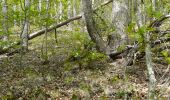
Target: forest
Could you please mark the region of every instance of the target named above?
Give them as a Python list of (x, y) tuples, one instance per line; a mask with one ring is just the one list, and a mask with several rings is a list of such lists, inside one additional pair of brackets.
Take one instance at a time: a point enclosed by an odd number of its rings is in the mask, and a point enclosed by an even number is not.
[(170, 100), (170, 0), (0, 0), (0, 83), (0, 100)]

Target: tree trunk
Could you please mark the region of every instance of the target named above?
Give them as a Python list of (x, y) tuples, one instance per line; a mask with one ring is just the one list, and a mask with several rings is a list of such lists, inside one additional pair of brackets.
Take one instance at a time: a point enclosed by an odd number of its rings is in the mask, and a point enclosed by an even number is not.
[(29, 26), (29, 12), (30, 4), (30, 0), (25, 0), (25, 7), (24, 11), (25, 15), (25, 20), (22, 34), (21, 36), (22, 40), (22, 44), (23, 52), (26, 52), (28, 49), (28, 40)]
[[(13, 7), (14, 12), (16, 12), (17, 7), (18, 6), (14, 4)], [(17, 26), (17, 22), (15, 18), (14, 17), (14, 21), (13, 24), (14, 22), (14, 27)]]
[[(156, 80), (153, 68), (152, 57), (151, 52), (152, 54), (151, 49), (151, 41), (150, 43), (151, 39), (150, 40), (151, 33), (146, 33), (145, 36), (145, 41), (146, 45), (145, 49), (146, 63), (148, 71), (149, 79), (149, 91), (148, 92), (149, 100), (154, 100), (155, 98), (155, 94)], [(152, 11), (155, 12), (156, 8), (156, 0), (152, 0)], [(152, 20), (156, 19), (154, 17), (153, 16)]]
[[(49, 0), (46, 0), (46, 16), (45, 29), (45, 53), (44, 57), (46, 58), (44, 58), (46, 63), (48, 60), (48, 44), (47, 41), (48, 43), (47, 38), (47, 34), (48, 30), (47, 32), (48, 28), (48, 26), (49, 22), (48, 24), (49, 14)], [(42, 49), (43, 49), (43, 48), (42, 47)]]
[(94, 43), (96, 43), (96, 47), (99, 52), (102, 52), (106, 54), (110, 53), (110, 49), (109, 48), (106, 44), (102, 38), (101, 36), (100, 38), (98, 27), (97, 29), (96, 24), (94, 20), (92, 6), (91, 0), (82, 0), (82, 2), (84, 14), (85, 19), (88, 33), (89, 33), (89, 35)]
[(59, 18), (60, 22), (63, 16), (63, 10), (62, 12), (63, 8), (63, 5), (61, 0), (60, 0), (59, 5)]
[(2, 9), (2, 13), (4, 18), (3, 19), (3, 31), (4, 33), (3, 40), (6, 41), (8, 40), (8, 33), (9, 35), (8, 31), (9, 33), (8, 28), (8, 15), (7, 11), (8, 7), (7, 4), (7, 0), (2, 0), (2, 7), (3, 5)]
[[(77, 2), (76, 4), (77, 0), (73, 0), (73, 16), (74, 18), (77, 14), (77, 10), (76, 12), (77, 6)], [(80, 0), (80, 2), (81, 2), (81, 1)]]
[[(71, 0), (67, 0), (68, 5), (67, 3), (68, 6), (67, 15), (68, 19), (70, 19), (72, 15), (71, 4)], [(68, 30), (71, 30), (72, 28), (72, 26), (70, 22), (68, 25)]]
[(126, 29), (130, 21), (129, 19), (131, 19), (130, 16), (128, 6), (128, 2), (129, 4), (128, 0), (113, 0), (112, 18), (112, 22), (115, 29), (114, 35), (113, 33), (114, 38), (113, 39), (115, 40), (110, 40), (113, 42), (109, 42), (112, 44), (109, 44), (114, 51), (117, 51), (118, 47), (123, 46), (126, 44), (127, 44), (128, 40), (126, 32)]
[(138, 1), (136, 1), (136, 3), (137, 7), (136, 5), (137, 9), (136, 13), (137, 19), (136, 17), (137, 21), (136, 20), (138, 27), (139, 28), (140, 28), (144, 25), (145, 21), (145, 16), (144, 11), (145, 7), (144, 2), (143, 2), (140, 0)]
[[(150, 39), (151, 33), (146, 31), (145, 29), (146, 32), (144, 33), (145, 35), (145, 54), (146, 64), (148, 72), (149, 80), (149, 90), (148, 92), (149, 100), (153, 100), (154, 99), (155, 89), (156, 83), (156, 79), (154, 73), (152, 62), (151, 47), (151, 43)], [(137, 10), (136, 14), (137, 18), (137, 22), (138, 28), (140, 28), (144, 26), (145, 22), (145, 14), (144, 12), (145, 6), (144, 2), (143, 2), (139, 0), (140, 1), (136, 1), (137, 3)], [(156, 7), (153, 7), (153, 11), (155, 8)], [(151, 0), (153, 1), (155, 0)], [(151, 27), (153, 27), (152, 25)]]
[(148, 93), (149, 97), (149, 100), (154, 100), (155, 94), (156, 79), (154, 73), (152, 61), (151, 48), (150, 43), (151, 45), (150, 40), (150, 34), (148, 33), (146, 33), (145, 38), (146, 45), (145, 49), (146, 63), (149, 76), (149, 89)]
[(38, 5), (39, 17), (41, 12), (42, 6), (42, 0), (39, 0), (38, 3)]
[(152, 10), (155, 11), (156, 11), (156, 1), (158, 0), (152, 0)]

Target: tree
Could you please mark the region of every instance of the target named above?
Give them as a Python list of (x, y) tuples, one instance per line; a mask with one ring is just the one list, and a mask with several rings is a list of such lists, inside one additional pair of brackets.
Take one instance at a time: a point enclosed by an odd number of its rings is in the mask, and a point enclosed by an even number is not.
[[(146, 45), (145, 49), (146, 63), (148, 71), (149, 79), (149, 89), (148, 93), (149, 99), (155, 99), (155, 92), (156, 80), (153, 68), (152, 56), (151, 53), (152, 55), (151, 48), (151, 41), (150, 43), (151, 39), (151, 34), (153, 33), (147, 32), (145, 34), (145, 41)], [(152, 9), (155, 13), (156, 7), (156, 0), (152, 0)], [(154, 19), (156, 18), (151, 18)]]
[(112, 5), (113, 3), (112, 16), (112, 22), (115, 29), (114, 33), (113, 34), (114, 38), (112, 39), (115, 39), (111, 41), (113, 41), (113, 44), (112, 45), (114, 50), (116, 51), (116, 48), (117, 50), (119, 46), (124, 46), (126, 43), (127, 45), (128, 39), (126, 32), (126, 29), (129, 23), (130, 23), (130, 19), (131, 19), (130, 17), (129, 10), (128, 6), (129, 0), (113, 0), (113, 1)]
[(84, 14), (85, 19), (88, 33), (89, 33), (90, 38), (91, 36), (92, 41), (96, 43), (96, 46), (97, 50), (106, 54), (109, 54), (110, 53), (110, 49), (105, 42), (101, 37), (99, 34), (99, 31), (96, 25), (96, 21), (95, 23), (93, 14), (92, 5), (92, 4), (90, 0), (82, 0), (82, 2)]
[[(71, 4), (71, 0), (67, 0), (68, 9), (67, 12), (68, 19), (70, 19), (72, 17)], [(72, 27), (70, 23), (68, 26), (69, 31), (70, 29), (71, 31), (71, 27)]]
[(62, 0), (60, 0), (59, 3), (59, 20), (62, 20), (63, 14), (63, 7)]
[(8, 33), (9, 35), (8, 26), (8, 9), (7, 0), (2, 0), (2, 7), (3, 21), (3, 31), (4, 33), (3, 40), (6, 41), (8, 40)]
[(48, 26), (49, 22), (48, 24), (49, 17), (49, 13), (50, 1), (48, 0), (46, 0), (46, 14), (45, 27), (45, 63), (48, 62), (48, 51), (47, 47), (48, 49), (47, 45), (48, 46), (47, 38), (47, 34), (48, 30), (47, 32), (48, 28)]
[(25, 0), (24, 7), (25, 7), (24, 10), (24, 17), (25, 15), (24, 24), (23, 31), (21, 35), (22, 41), (22, 46), (23, 52), (26, 52), (28, 49), (28, 40), (29, 26), (29, 16), (30, 4), (30, 0)]

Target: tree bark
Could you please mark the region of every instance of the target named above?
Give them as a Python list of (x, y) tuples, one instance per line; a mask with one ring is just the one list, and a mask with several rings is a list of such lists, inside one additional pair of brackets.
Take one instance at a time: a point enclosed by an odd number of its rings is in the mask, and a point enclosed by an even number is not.
[[(145, 33), (145, 41), (146, 45), (145, 50), (146, 62), (149, 78), (149, 84), (148, 99), (150, 100), (154, 100), (155, 98), (155, 94), (156, 80), (153, 67), (152, 57), (151, 52), (152, 54), (151, 49), (151, 41), (150, 43), (151, 37), (150, 39), (151, 33), (147, 32), (149, 33)], [(152, 0), (152, 11), (155, 12), (156, 10), (156, 0)], [(153, 20), (155, 20), (154, 15), (152, 19)]]
[[(67, 7), (68, 5), (67, 11), (67, 15), (68, 19), (70, 19), (72, 15), (71, 4), (71, 0), (67, 0)], [(70, 22), (68, 25), (68, 30), (71, 30), (72, 28), (72, 26)]]
[(3, 18), (4, 16), (3, 21), (3, 33), (4, 31), (3, 41), (7, 41), (8, 39), (8, 33), (9, 35), (8, 31), (9, 33), (8, 28), (8, 12), (7, 14), (8, 11), (7, 0), (2, 0), (2, 5), (3, 7), (2, 8)]
[(24, 51), (25, 53), (28, 49), (28, 40), (29, 26), (29, 14), (30, 4), (30, 0), (25, 0), (25, 7), (24, 11), (25, 15), (25, 19), (23, 31), (21, 36), (22, 42), (23, 53)]
[[(16, 12), (17, 7), (18, 6), (14, 4), (13, 7), (14, 12)], [(13, 22), (14, 23), (14, 27), (17, 26), (17, 22), (15, 18)]]
[[(154, 73), (153, 66), (152, 57), (151, 46), (151, 42), (150, 35), (151, 37), (151, 32), (147, 32), (147, 30), (145, 30), (145, 31), (144, 35), (145, 33), (144, 39), (145, 37), (145, 54), (146, 64), (148, 72), (149, 82), (149, 90), (148, 92), (149, 100), (153, 100), (155, 95), (154, 96), (155, 92), (156, 80)], [(137, 14), (136, 12), (137, 16), (137, 21), (138, 29), (144, 26), (145, 22), (145, 12), (144, 14), (145, 5), (143, 1), (140, 0), (135, 2), (137, 2)], [(154, 12), (155, 10), (155, 5), (153, 8)], [(152, 0), (153, 3), (155, 3), (155, 0)], [(152, 27), (153, 29), (153, 26)]]
[[(76, 2), (78, 1), (74, 0), (73, 1), (73, 16), (74, 18), (77, 14), (77, 10), (76, 12), (77, 7), (77, 3)], [(80, 0), (80, 2), (81, 2), (81, 1)]]
[(63, 10), (62, 12), (63, 8), (63, 5), (61, 0), (59, 2), (59, 20), (61, 20), (63, 16)]
[(148, 93), (149, 97), (149, 100), (153, 100), (155, 96), (155, 92), (156, 80), (153, 68), (152, 57), (151, 52), (151, 48), (150, 43), (151, 45), (150, 40), (150, 34), (149, 33), (145, 33), (145, 44), (146, 42), (145, 53), (146, 63), (148, 72), (149, 80), (149, 89)]
[(89, 33), (89, 35), (94, 43), (96, 43), (96, 47), (99, 52), (102, 52), (106, 54), (110, 53), (109, 49), (110, 50), (102, 38), (103, 37), (100, 37), (98, 28), (96, 27), (96, 23), (95, 23), (93, 15), (92, 4), (90, 0), (82, 0), (82, 2), (84, 14), (86, 24), (88, 33)]
[(141, 1), (143, 0), (140, 0), (136, 1), (136, 6), (137, 10), (136, 13), (136, 17), (137, 21), (136, 21), (138, 28), (140, 28), (144, 25), (145, 21), (145, 17), (144, 10), (145, 9), (144, 2)]
[(39, 12), (41, 12), (42, 4), (42, 0), (39, 0), (38, 3), (38, 8)]
[(112, 17), (112, 21), (114, 29), (115, 27), (115, 32), (113, 33), (114, 39), (115, 40), (112, 40), (111, 44), (108, 45), (112, 46), (111, 48), (115, 50), (113, 51), (117, 51), (117, 48), (120, 46), (125, 46), (123, 45), (127, 44), (128, 40), (126, 33), (126, 29), (130, 21), (129, 19), (131, 19), (130, 17), (128, 5), (129, 1), (127, 0), (113, 0)]

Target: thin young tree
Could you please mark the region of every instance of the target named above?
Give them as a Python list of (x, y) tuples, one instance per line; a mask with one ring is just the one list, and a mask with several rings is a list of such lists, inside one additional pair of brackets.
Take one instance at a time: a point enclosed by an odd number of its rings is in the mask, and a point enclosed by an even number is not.
[[(152, 59), (151, 44), (151, 33), (150, 32), (146, 32), (145, 35), (145, 44), (146, 42), (145, 50), (146, 62), (149, 78), (149, 89), (148, 94), (149, 98), (147, 99), (151, 100), (154, 100), (155, 98), (155, 94), (156, 80), (154, 72)], [(152, 11), (155, 12), (156, 8), (156, 0), (152, 0)], [(151, 19), (154, 20), (154, 18)]]
[(3, 40), (6, 41), (8, 40), (8, 33), (9, 35), (8, 31), (9, 33), (8, 28), (8, 9), (7, 0), (2, 0), (2, 7), (3, 21), (3, 31), (4, 33)]
[(59, 3), (59, 20), (62, 20), (63, 14), (63, 7), (62, 0), (60, 0)]
[[(145, 48), (145, 54), (146, 64), (148, 72), (149, 82), (149, 87), (148, 96), (149, 100), (153, 100), (155, 96), (155, 92), (156, 80), (153, 68), (152, 56), (151, 47), (151, 41), (150, 36), (151, 38), (151, 33), (146, 30), (148, 29), (144, 29), (145, 33), (144, 32)], [(136, 21), (138, 28), (139, 29), (145, 26), (146, 22), (146, 17), (145, 6), (145, 2), (141, 0), (137, 1), (136, 2), (136, 9), (137, 7), (136, 16), (137, 21), (136, 19)], [(152, 0), (152, 2), (154, 6), (151, 7), (153, 7), (152, 10), (155, 11), (155, 0)]]
[[(67, 13), (68, 19), (70, 19), (72, 15), (71, 2), (71, 0), (67, 0), (67, 4), (68, 8)], [(68, 24), (68, 28), (70, 31), (72, 27), (70, 23)]]
[[(14, 27), (17, 26), (17, 22), (16, 18), (14, 18), (13, 23), (14, 23)], [(17, 6), (18, 5), (14, 4), (13, 7), (14, 12), (16, 12)]]
[(46, 0), (46, 14), (45, 27), (45, 62), (43, 63), (47, 63), (48, 61), (48, 45), (47, 36), (48, 24), (49, 24), (48, 21), (49, 17), (49, 13), (50, 1), (48, 0)]
[(24, 18), (25, 16), (24, 21), (24, 25), (23, 30), (21, 35), (22, 43), (22, 48), (23, 52), (26, 52), (28, 49), (28, 41), (29, 27), (29, 18), (30, 4), (30, 0), (25, 0), (24, 3)]

